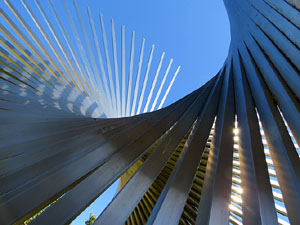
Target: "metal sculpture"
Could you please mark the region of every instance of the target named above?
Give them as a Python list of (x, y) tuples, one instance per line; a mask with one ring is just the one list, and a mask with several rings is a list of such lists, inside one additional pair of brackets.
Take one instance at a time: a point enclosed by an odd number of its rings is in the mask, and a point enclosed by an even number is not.
[[(1, 51), (1, 104), (0, 116), (1, 120), (0, 205), (0, 224), (21, 223), (43, 209), (45, 210), (30, 223), (35, 224), (68, 224), (116, 180), (121, 177), (119, 192), (94, 224), (254, 224), (300, 224), (300, 170), (299, 155), (300, 133), (300, 9), (298, 0), (224, 0), (230, 21), (232, 39), (227, 59), (219, 73), (202, 87), (169, 106), (156, 111), (131, 117), (103, 119), (94, 119), (75, 114), (63, 108), (69, 104), (68, 98), (72, 92), (59, 91), (59, 107), (45, 107), (49, 98), (38, 98), (40, 92), (49, 96), (59, 82), (67, 88), (69, 82), (79, 92), (93, 96), (97, 95), (86, 90), (95, 83), (90, 75), (88, 81), (75, 77), (76, 69), (68, 79), (46, 61), (23, 60), (29, 53), (21, 47), (13, 36), (7, 35), (9, 42), (1, 36), (1, 44), (12, 53)], [(125, 96), (122, 82), (121, 94), (116, 91), (116, 97), (106, 92), (103, 110), (129, 116), (129, 111), (125, 101), (113, 100)], [(14, 28), (13, 23), (2, 10), (0, 15)], [(73, 108), (83, 105), (83, 100), (75, 100)], [(35, 45), (28, 45), (33, 55), (37, 51)], [(1, 33), (8, 33), (1, 24)], [(15, 63), (12, 55), (21, 61)], [(38, 77), (40, 70), (46, 75)], [(47, 56), (47, 49), (40, 48)], [(13, 4), (7, 1), (13, 11)], [(76, 78), (78, 82), (70, 81)], [(131, 109), (130, 115), (135, 114)], [(67, 68), (65, 72), (72, 72)]]

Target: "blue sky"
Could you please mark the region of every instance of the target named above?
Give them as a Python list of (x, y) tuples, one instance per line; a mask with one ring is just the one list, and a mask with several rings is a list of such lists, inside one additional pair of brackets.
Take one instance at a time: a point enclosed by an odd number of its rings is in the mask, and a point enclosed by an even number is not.
[(118, 0), (102, 1), (96, 1), (88, 0), (79, 2), (83, 9), (86, 5), (90, 5), (93, 13), (102, 12), (106, 22), (106, 28), (109, 28), (109, 19), (114, 18), (117, 36), (119, 36), (121, 25), (125, 24), (128, 39), (131, 31), (136, 31), (136, 42), (141, 43), (141, 38), (146, 37), (146, 44), (145, 49), (150, 50), (151, 45), (155, 43), (154, 59), (159, 60), (160, 54), (164, 51), (166, 52), (165, 61), (167, 62), (171, 58), (175, 59), (170, 73), (174, 73), (177, 66), (181, 64), (181, 69), (172, 89), (165, 103), (166, 106), (194, 90), (203, 84), (210, 78), (216, 74), (221, 67), (227, 55), (230, 40), (229, 23), (224, 5), (222, 0), (208, 1), (201, 1), (197, 0), (183, 1), (160, 0), (146, 1), (131, 0), (125, 1)]
[[(106, 27), (109, 28), (109, 19), (114, 18), (117, 36), (120, 35), (120, 27), (124, 23), (127, 34), (126, 38), (130, 37), (130, 31), (136, 31), (136, 39), (139, 44), (144, 36), (146, 39), (146, 49), (150, 50), (151, 45), (155, 44), (155, 53), (154, 58), (159, 58), (161, 53), (165, 50), (167, 62), (170, 58), (174, 59), (173, 73), (177, 65), (181, 65), (181, 69), (169, 95), (164, 105), (168, 105), (199, 87), (207, 81), (217, 73), (223, 64), (227, 55), (230, 39), (229, 22), (222, 0), (208, 1), (175, 1), (167, 0), (161, 1), (157, 0), (147, 1), (130, 0), (126, 1), (117, 0), (103, 1), (95, 1), (89, 0), (78, 2), (82, 9), (89, 5), (94, 13), (102, 12), (106, 22)], [(118, 185), (116, 183), (109, 189), (78, 217), (73, 221), (72, 225), (82, 225), (92, 211), (96, 216), (100, 213), (114, 196)]]

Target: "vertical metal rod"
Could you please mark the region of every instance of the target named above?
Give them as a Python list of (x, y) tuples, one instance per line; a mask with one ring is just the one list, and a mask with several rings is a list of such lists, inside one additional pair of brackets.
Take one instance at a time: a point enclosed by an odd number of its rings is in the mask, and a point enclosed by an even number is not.
[(147, 67), (145, 75), (142, 89), (139, 101), (138, 108), (136, 114), (140, 114), (140, 112), (142, 105), (145, 91), (147, 84), (149, 73), (151, 65), (153, 54), (155, 46), (153, 44), (151, 50), (147, 65)]
[(112, 35), (113, 53), (114, 62), (115, 78), (116, 88), (116, 92), (117, 106), (116, 104), (117, 112), (117, 116), (120, 117), (121, 115), (120, 95), (119, 75), (118, 72), (117, 53), (116, 40), (114, 24), (114, 20), (112, 18), (111, 23)]
[(112, 71), (110, 61), (109, 53), (108, 50), (108, 46), (107, 42), (106, 33), (104, 25), (103, 16), (101, 12), (100, 15), (100, 19), (102, 31), (102, 34), (104, 47), (106, 59), (106, 62), (108, 74), (110, 87), (110, 91), (112, 98), (112, 105), (114, 116), (116, 116), (115, 111), (116, 113), (116, 99), (114, 85), (113, 86)]
[(121, 42), (122, 48), (122, 60), (121, 58), (122, 64), (122, 102), (121, 100), (122, 107), (121, 114), (123, 118), (125, 115), (125, 105), (126, 101), (125, 90), (125, 82), (126, 84), (125, 75), (125, 27), (126, 26), (122, 25), (122, 29), (121, 33), (122, 38)]
[(99, 44), (99, 43), (95, 27), (94, 22), (92, 15), (90, 11), (90, 7), (88, 7), (88, 12), (91, 28), (93, 36), (94, 43), (96, 47), (96, 50), (99, 63), (100, 69), (102, 76), (101, 76), (103, 81), (105, 92), (106, 104), (108, 108), (108, 112), (112, 117), (112, 110), (113, 112), (112, 105), (112, 99), (109, 91), (108, 84), (106, 76), (107, 76), (104, 67), (103, 60), (100, 49)]
[(129, 70), (128, 87), (127, 95), (126, 110), (126, 116), (129, 116), (130, 114), (131, 95), (132, 81), (133, 68), (134, 52), (135, 33), (134, 31), (132, 34), (131, 44), (130, 61)]
[(157, 103), (157, 101), (160, 95), (161, 91), (166, 79), (170, 69), (173, 62), (173, 59), (171, 59), (168, 66), (166, 71), (162, 80), (159, 88), (156, 94), (156, 96), (152, 105), (150, 112), (152, 112), (154, 109)]
[(157, 109), (159, 109), (157, 110), (161, 109), (166, 99), (166, 98), (168, 95), (178, 74), (180, 69), (180, 66), (179, 66), (176, 71), (166, 91), (162, 99), (160, 104)]
[(142, 44), (142, 45), (140, 53), (138, 68), (137, 76), (135, 82), (134, 95), (132, 107), (131, 112), (131, 116), (135, 115), (135, 111), (137, 98), (139, 86), (141, 70), (143, 60), (143, 56), (144, 50), (145, 39), (143, 37)]
[(165, 53), (164, 51), (161, 56), (161, 57), (156, 73), (153, 81), (152, 86), (150, 90), (150, 92), (148, 96), (146, 104), (143, 113), (144, 111), (144, 113), (148, 111), (148, 109), (152, 96), (157, 80), (161, 67)]

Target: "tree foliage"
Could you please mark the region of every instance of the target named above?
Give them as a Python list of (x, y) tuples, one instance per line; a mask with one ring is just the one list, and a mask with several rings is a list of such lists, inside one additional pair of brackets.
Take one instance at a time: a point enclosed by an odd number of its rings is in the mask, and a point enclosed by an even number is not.
[(93, 213), (90, 213), (90, 215), (89, 219), (85, 221), (85, 224), (88, 225), (92, 225), (96, 219), (96, 218)]

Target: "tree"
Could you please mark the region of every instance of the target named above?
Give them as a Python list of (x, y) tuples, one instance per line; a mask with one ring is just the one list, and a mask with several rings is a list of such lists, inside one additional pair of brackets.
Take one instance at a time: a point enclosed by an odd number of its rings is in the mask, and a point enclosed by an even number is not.
[(85, 221), (85, 224), (88, 225), (92, 225), (96, 219), (96, 218), (93, 213), (90, 213), (90, 215), (89, 219)]

